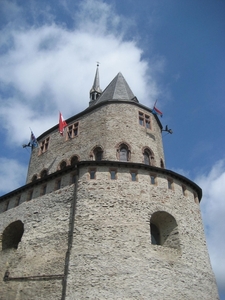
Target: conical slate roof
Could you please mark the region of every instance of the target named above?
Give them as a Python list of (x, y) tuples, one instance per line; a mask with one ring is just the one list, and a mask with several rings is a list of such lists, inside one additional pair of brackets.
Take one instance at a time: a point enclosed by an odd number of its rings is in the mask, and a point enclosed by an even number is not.
[(118, 73), (118, 74), (111, 82), (102, 93), (100, 97), (97, 100), (95, 104), (97, 104), (106, 101), (114, 100), (133, 101), (138, 102), (137, 98), (134, 95), (126, 81), (121, 73)]

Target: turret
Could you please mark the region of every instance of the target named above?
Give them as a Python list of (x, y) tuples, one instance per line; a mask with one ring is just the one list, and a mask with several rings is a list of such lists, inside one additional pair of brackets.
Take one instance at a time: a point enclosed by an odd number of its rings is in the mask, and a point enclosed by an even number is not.
[(101, 95), (102, 91), (100, 88), (99, 72), (98, 67), (99, 67), (99, 63), (97, 63), (97, 67), (95, 76), (94, 80), (93, 85), (90, 91), (90, 99), (89, 106), (92, 106), (96, 101), (99, 97)]

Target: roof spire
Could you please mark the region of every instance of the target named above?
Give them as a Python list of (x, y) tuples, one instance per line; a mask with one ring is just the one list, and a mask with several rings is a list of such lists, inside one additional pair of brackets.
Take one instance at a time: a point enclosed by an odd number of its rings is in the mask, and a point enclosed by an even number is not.
[(97, 67), (95, 76), (94, 80), (93, 85), (90, 91), (90, 99), (89, 106), (93, 105), (99, 96), (101, 95), (102, 91), (100, 88), (99, 71), (99, 62), (97, 62)]

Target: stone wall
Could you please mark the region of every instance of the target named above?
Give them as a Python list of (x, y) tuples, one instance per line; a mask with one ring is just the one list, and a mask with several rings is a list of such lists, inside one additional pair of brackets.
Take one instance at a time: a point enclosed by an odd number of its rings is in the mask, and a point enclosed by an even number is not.
[[(117, 153), (117, 145), (121, 142), (125, 142), (131, 146), (131, 153), (130, 162), (143, 163), (143, 149), (146, 145), (152, 150), (155, 156), (155, 166), (160, 166), (160, 159), (164, 161), (164, 157), (161, 134), (161, 130), (154, 115), (147, 110), (137, 105), (129, 103), (119, 103), (105, 104), (89, 112), (86, 112), (76, 119), (79, 123), (79, 132), (78, 136), (72, 139), (67, 139), (66, 135), (62, 136), (55, 130), (43, 136), (39, 143), (50, 136), (49, 145), (49, 149), (44, 153), (39, 155), (39, 148), (33, 149), (29, 166), (27, 180), (28, 184), (36, 173), (39, 177), (42, 169), (47, 169), (49, 174), (56, 171), (61, 161), (66, 160), (69, 165), (72, 156), (77, 155), (81, 161), (90, 160), (90, 154), (93, 148), (97, 145), (103, 147), (103, 160), (110, 160), (114, 161), (118, 160)], [(152, 129), (147, 129), (139, 124), (139, 111), (147, 114), (151, 116)]]
[[(73, 244), (70, 259), (67, 293), (66, 299), (166, 299), (204, 299), (209, 300), (218, 299), (218, 294), (214, 276), (212, 272), (206, 245), (199, 207), (194, 198), (195, 191), (189, 185), (185, 194), (183, 196), (182, 182), (174, 179), (174, 190), (168, 190), (167, 176), (158, 173), (156, 186), (150, 184), (150, 171), (138, 169), (138, 182), (131, 181), (129, 167), (125, 168), (119, 167), (117, 180), (109, 180), (109, 169), (104, 167), (96, 166), (96, 179), (90, 180), (88, 167), (80, 169), (77, 198)], [(179, 242), (174, 247), (169, 244), (159, 245), (151, 245), (150, 228), (150, 220), (155, 212), (163, 212), (168, 216), (173, 216), (178, 225), (176, 234)]]
[[(45, 181), (49, 185), (48, 194), (41, 196), (36, 192), (37, 197), (29, 201), (24, 201), (14, 208), (9, 209), (1, 214), (0, 223), (1, 240), (6, 227), (15, 221), (20, 220), (24, 223), (24, 233), (17, 249), (5, 249), (0, 252), (0, 275), (2, 279), (7, 269), (10, 273), (10, 278), (21, 278), (4, 282), (0, 286), (0, 300), (24, 299), (146, 299), (151, 298), (160, 299), (218, 299), (217, 290), (208, 255), (197, 197), (199, 193), (199, 188), (189, 181), (175, 173), (163, 169), (131, 163), (99, 162), (90, 161), (78, 164), (79, 176), (77, 191), (74, 196), (74, 185), (70, 182), (74, 169), (68, 170), (61, 178), (64, 183), (61, 189), (56, 191), (50, 189), (55, 179)], [(154, 246), (151, 242), (150, 226), (151, 221), (161, 228), (163, 244)], [(110, 169), (117, 170), (115, 181), (110, 178)], [(137, 171), (137, 181), (131, 181), (131, 171)], [(90, 179), (90, 169), (96, 169), (95, 179)], [(150, 175), (155, 174), (155, 184), (151, 184)], [(172, 181), (172, 189), (168, 189), (168, 179)], [(36, 191), (40, 191), (42, 183), (36, 185)], [(75, 216), (75, 222), (73, 228), (73, 216)], [(32, 280), (32, 276), (41, 276)], [(74, 211), (70, 204), (75, 204)], [(62, 298), (64, 289), (66, 297)], [(57, 275), (62, 277), (52, 278)], [(69, 266), (68, 272), (65, 268)]]
[[(55, 128), (43, 134), (38, 142), (50, 137), (48, 150), (40, 156), (38, 148), (33, 149), (27, 176), (27, 185), (2, 197), (0, 201), (0, 237), (3, 242), (7, 226), (11, 224), (23, 224), (24, 232), (16, 250), (2, 242), (3, 248), (0, 254), (0, 275), (2, 279), (9, 272), (10, 281), (2, 281), (0, 288), (0, 300), (22, 299), (72, 299), (154, 299), (158, 300), (167, 299), (203, 299), (210, 300), (218, 299), (217, 289), (207, 250), (199, 206), (201, 195), (201, 189), (189, 180), (173, 172), (160, 167), (164, 157), (160, 124), (155, 116), (146, 108), (138, 104), (121, 102), (115, 103), (108, 102), (89, 109), (70, 119), (69, 124), (79, 121), (79, 135), (71, 140), (61, 136)], [(128, 162), (119, 162), (117, 149), (120, 143), (126, 143), (131, 151)], [(144, 165), (143, 152), (144, 147), (149, 147), (154, 154), (154, 167)], [(147, 129), (139, 124), (139, 111), (151, 116), (152, 129)], [(94, 146), (101, 146), (103, 150), (103, 161), (90, 161)], [(154, 225), (160, 229), (160, 244), (153, 244), (151, 237), (151, 229)], [(76, 168), (70, 165), (72, 155), (77, 155), (80, 161)], [(110, 169), (116, 170), (116, 179), (112, 180), (110, 176)], [(48, 177), (40, 178), (41, 170), (48, 170)], [(66, 168), (60, 171), (59, 163), (66, 160)], [(78, 174), (78, 184), (73, 184), (74, 173)], [(90, 179), (90, 172), (93, 168), (96, 172), (94, 179)], [(136, 172), (136, 181), (132, 181), (131, 172)], [(57, 190), (56, 183), (61, 178), (61, 188)], [(151, 175), (155, 175), (155, 184), (151, 183)], [(46, 184), (46, 194), (42, 196), (42, 189)], [(32, 177), (36, 174), (38, 179), (32, 183)], [(29, 194), (32, 190), (32, 197), (29, 201)]]
[[(63, 278), (65, 269), (66, 254), (68, 247), (68, 234), (70, 221), (71, 205), (73, 199), (74, 183), (59, 190), (31, 200), (7, 211), (1, 214), (0, 221), (0, 227), (1, 241), (4, 237), (3, 234), (6, 227), (15, 221), (20, 220), (24, 225), (24, 231), (21, 242), (18, 245), (17, 249), (12, 248), (1, 250), (0, 255), (0, 276), (1, 280), (0, 289), (0, 300), (14, 300), (53, 299), (51, 300), (61, 299), (62, 295)], [(10, 281), (2, 281), (7, 269), (9, 272)]]

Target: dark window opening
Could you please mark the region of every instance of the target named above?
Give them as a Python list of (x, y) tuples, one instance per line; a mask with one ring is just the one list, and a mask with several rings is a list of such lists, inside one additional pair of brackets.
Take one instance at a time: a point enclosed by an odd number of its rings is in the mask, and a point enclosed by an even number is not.
[(150, 156), (148, 152), (146, 150), (144, 153), (144, 162), (146, 165), (150, 165)]
[(57, 179), (59, 180), (56, 180), (55, 189), (56, 190), (60, 189), (61, 187), (61, 179)]
[(43, 187), (42, 185), (41, 195), (45, 195), (46, 194), (47, 186), (48, 185), (44, 185)]
[(90, 170), (90, 179), (95, 179), (96, 171), (97, 170)]
[(47, 177), (48, 173), (48, 171), (47, 170), (43, 170), (40, 175), (41, 178), (43, 178)]
[(60, 164), (60, 170), (61, 170), (65, 169), (67, 165), (66, 162), (67, 161), (62, 161)]
[(71, 184), (74, 184), (76, 181), (76, 174), (72, 174), (71, 177)]
[(186, 187), (184, 186), (182, 186), (182, 192), (185, 197), (186, 195)]
[(154, 175), (150, 175), (150, 180), (152, 185), (154, 185), (156, 183), (156, 179)]
[(154, 245), (160, 245), (160, 233), (158, 228), (152, 223), (150, 223), (151, 239), (151, 243)]
[(152, 244), (159, 245), (166, 247), (178, 249), (180, 249), (180, 241), (178, 227), (177, 223), (174, 217), (168, 213), (164, 211), (158, 211), (152, 214), (150, 221), (150, 228), (151, 238)]
[(132, 181), (137, 181), (137, 173), (135, 172), (131, 172), (131, 177)]
[(19, 220), (8, 225), (5, 229), (2, 236), (2, 250), (10, 249), (12, 248), (17, 249), (20, 242), (23, 234), (24, 232), (24, 224)]
[(31, 181), (33, 182), (37, 180), (37, 175), (36, 174), (34, 175), (33, 176)]
[(173, 189), (173, 181), (169, 179), (168, 180), (168, 189), (174, 190)]
[(154, 165), (154, 156), (153, 152), (149, 149), (144, 149), (143, 155), (144, 159), (144, 164), (149, 165)]
[(33, 190), (32, 190), (28, 192), (27, 201), (30, 201), (32, 199), (33, 195)]
[(78, 162), (79, 161), (77, 156), (73, 156), (71, 159), (71, 166), (75, 166)]
[(103, 152), (101, 148), (99, 147), (97, 147), (94, 151), (95, 160), (97, 161), (101, 161), (103, 157)]
[(16, 199), (15, 203), (15, 207), (19, 205), (21, 197), (22, 196), (18, 196)]
[(113, 180), (117, 179), (116, 178), (116, 171), (115, 170), (111, 170), (110, 173), (112, 181)]

